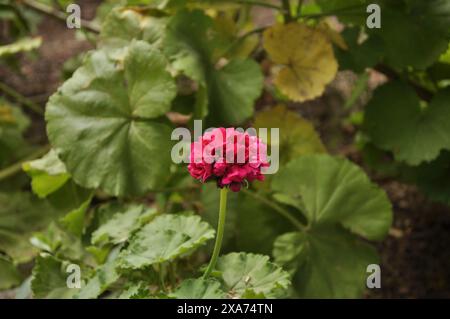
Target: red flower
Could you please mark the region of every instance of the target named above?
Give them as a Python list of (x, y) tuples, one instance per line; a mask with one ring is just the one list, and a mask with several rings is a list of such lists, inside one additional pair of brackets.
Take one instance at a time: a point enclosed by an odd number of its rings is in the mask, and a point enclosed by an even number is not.
[(267, 159), (267, 147), (258, 137), (237, 131), (233, 128), (218, 128), (206, 133), (195, 142), (191, 144), (190, 162), (188, 169), (191, 175), (202, 182), (209, 180), (216, 180), (218, 187), (222, 188), (228, 186), (232, 191), (236, 192), (240, 190), (242, 185), (245, 181), (250, 182), (257, 180), (264, 181), (264, 176), (261, 172), (261, 168), (269, 166)]

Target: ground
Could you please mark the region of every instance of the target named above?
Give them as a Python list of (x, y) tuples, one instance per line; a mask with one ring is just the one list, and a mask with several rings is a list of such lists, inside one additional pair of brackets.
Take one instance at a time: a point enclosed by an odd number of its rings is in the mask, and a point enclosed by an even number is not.
[[(399, 183), (395, 180), (381, 179), (368, 169), (373, 180), (386, 190), (394, 209), (394, 223), (389, 235), (378, 247), (381, 256), (382, 288), (367, 291), (366, 298), (450, 298), (450, 213), (450, 208), (428, 201), (414, 186)], [(61, 72), (63, 64), (67, 59), (93, 47), (88, 41), (77, 39), (74, 31), (67, 29), (61, 21), (51, 18), (44, 18), (40, 24), (37, 33), (43, 37), (44, 44), (39, 50), (39, 57), (34, 59), (23, 58), (21, 76), (0, 65), (0, 79), (22, 94), (44, 107), (46, 101), (61, 83)], [(342, 107), (356, 76), (341, 72), (322, 98), (302, 105), (289, 105), (294, 109), (313, 122), (332, 153), (344, 155), (361, 164), (360, 157), (353, 145), (354, 130), (342, 124), (342, 119), (348, 116)], [(27, 134), (37, 142), (45, 138), (44, 122), (33, 114), (34, 124)], [(89, 19), (94, 16), (97, 1), (80, 1), (84, 18)], [(261, 11), (257, 16), (263, 25), (266, 18)], [(382, 80), (375, 75), (375, 82)], [(3, 293), (4, 298), (12, 295)]]

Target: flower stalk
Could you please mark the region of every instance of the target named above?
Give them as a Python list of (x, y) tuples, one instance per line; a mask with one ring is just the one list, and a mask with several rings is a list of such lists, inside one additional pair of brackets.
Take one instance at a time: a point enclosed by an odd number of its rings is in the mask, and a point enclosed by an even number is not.
[(212, 256), (207, 268), (203, 276), (204, 280), (210, 275), (216, 264), (220, 253), (224, 232), (226, 217), (227, 196), (228, 190), (227, 186), (220, 189), (220, 197), (219, 214), (217, 230), (216, 239)]

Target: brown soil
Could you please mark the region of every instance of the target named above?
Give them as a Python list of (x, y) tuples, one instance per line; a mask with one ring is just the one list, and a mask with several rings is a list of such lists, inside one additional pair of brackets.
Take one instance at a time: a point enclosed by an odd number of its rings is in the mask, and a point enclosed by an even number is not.
[[(450, 215), (450, 208), (428, 202), (413, 186), (402, 184), (394, 180), (377, 180), (374, 175), (375, 180), (386, 190), (393, 204), (395, 215), (394, 224), (388, 237), (378, 247), (382, 261), (382, 288), (368, 291), (366, 298), (450, 298)], [(22, 58), (20, 75), (0, 65), (0, 79), (25, 96), (38, 103), (43, 107), (48, 98), (61, 83), (61, 72), (63, 64), (67, 59), (93, 47), (89, 42), (75, 39), (75, 31), (67, 29), (63, 22), (50, 18), (44, 18), (38, 29), (37, 35), (43, 36), (43, 44), (36, 59)], [(352, 145), (354, 130), (341, 124), (347, 113), (341, 108), (355, 77), (347, 73), (341, 73), (322, 98), (302, 105), (290, 105), (314, 123), (331, 152), (348, 156), (359, 162), (358, 156)], [(80, 1), (84, 18), (89, 19), (94, 16), (96, 4), (100, 1)], [(30, 135), (45, 139), (44, 122), (34, 115), (35, 123)]]

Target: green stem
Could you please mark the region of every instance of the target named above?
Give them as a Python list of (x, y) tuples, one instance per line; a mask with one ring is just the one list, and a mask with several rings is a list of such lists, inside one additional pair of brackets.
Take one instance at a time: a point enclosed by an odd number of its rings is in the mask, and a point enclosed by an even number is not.
[(288, 0), (282, 0), (282, 5), (284, 12), (284, 22), (287, 23), (291, 22), (292, 20), (291, 12), (290, 1)]
[(34, 152), (24, 159), (2, 170), (0, 170), (0, 181), (1, 181), (14, 175), (21, 171), (23, 163), (40, 157), (47, 153), (50, 149), (50, 148), (49, 144), (45, 146), (38, 149)]
[(261, 1), (253, 0), (229, 0), (225, 2), (232, 3), (243, 4), (257, 6), (265, 7), (278, 10), (280, 11), (284, 11), (284, 9), (283, 8), (273, 4)]
[(298, 2), (296, 16), (297, 20), (300, 17), (303, 4), (304, 0), (298, 0)]
[(247, 189), (242, 189), (243, 192), (259, 201), (275, 210), (276, 212), (291, 222), (295, 227), (301, 231), (305, 231), (305, 226), (287, 210), (270, 200), (252, 191), (246, 190)]
[(266, 28), (267, 27), (262, 27), (250, 31), (237, 38), (236, 40), (232, 42), (226, 50), (224, 54), (224, 56), (227, 56), (229, 54), (248, 37), (253, 35), (259, 33), (263, 32)]
[(220, 199), (219, 218), (218, 222), (216, 239), (212, 256), (208, 266), (203, 276), (205, 280), (210, 274), (215, 267), (221, 249), (224, 231), (225, 226), (226, 214), (226, 209), (227, 195), (228, 189), (225, 187), (220, 190)]
[[(359, 8), (360, 9), (364, 7), (364, 5), (353, 5), (355, 6), (351, 6), (338, 9), (332, 11), (315, 14), (305, 15), (301, 15), (296, 18), (304, 18), (308, 19), (313, 18), (319, 18), (329, 16), (335, 16), (333, 15), (340, 16), (357, 16), (362, 14), (359, 12)], [(358, 11), (352, 11), (354, 10), (358, 10)]]
[(23, 105), (27, 107), (36, 113), (40, 115), (44, 115), (44, 111), (43, 110), (40, 106), (29, 99), (25, 97), (7, 85), (1, 82), (0, 83), (0, 90), (4, 92), (6, 94), (13, 98), (18, 102)]
[(159, 264), (158, 267), (158, 273), (160, 282), (160, 286), (163, 291), (166, 291), (167, 289), (165, 283), (165, 265), (163, 264)]

